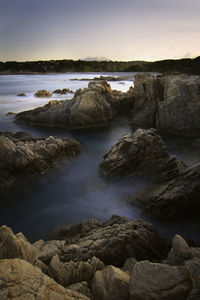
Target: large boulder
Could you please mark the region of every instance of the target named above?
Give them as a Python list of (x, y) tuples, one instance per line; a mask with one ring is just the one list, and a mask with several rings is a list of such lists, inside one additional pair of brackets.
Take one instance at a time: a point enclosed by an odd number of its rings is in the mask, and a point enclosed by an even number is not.
[(129, 300), (129, 291), (130, 275), (129, 275), (121, 270), (111, 265), (110, 265), (106, 267), (101, 271), (97, 271), (94, 278), (92, 287), (92, 291), (93, 299), (98, 300)]
[(134, 126), (143, 127), (154, 127), (161, 131), (173, 133), (178, 133), (182, 135), (198, 135), (200, 128), (200, 118), (199, 114), (200, 108), (200, 76), (173, 75), (169, 76), (154, 76), (151, 74), (145, 73), (143, 74), (137, 74), (135, 78), (134, 93), (134, 97), (135, 99), (133, 113), (131, 122)]
[(46, 97), (47, 98), (52, 96), (52, 93), (46, 90), (39, 90), (33, 95), (36, 97), (40, 97), (38, 98), (44, 97), (45, 98)]
[(130, 196), (128, 201), (133, 204), (143, 209), (147, 213), (151, 214), (157, 217), (168, 218), (181, 217), (195, 214), (199, 212), (200, 206), (200, 164), (195, 165), (195, 166), (187, 168), (183, 173), (176, 177), (172, 179), (168, 180), (162, 183), (156, 183), (153, 185), (138, 192), (132, 196)]
[(72, 242), (72, 237), (66, 240), (65, 246), (62, 249), (60, 257), (59, 255), (61, 261), (68, 262), (71, 260), (76, 261), (86, 261), (94, 256), (98, 258), (106, 264), (111, 264), (117, 266), (122, 266), (128, 257), (133, 257), (139, 260), (149, 259), (150, 260), (157, 259), (157, 260), (161, 259), (165, 251), (165, 246), (163, 241), (159, 236), (155, 228), (150, 224), (142, 220), (130, 220), (127, 218), (117, 216), (113, 216), (110, 220), (106, 222), (100, 227), (92, 230), (88, 232), (82, 233), (82, 236), (74, 234), (73, 239), (73, 245)]
[(17, 259), (4, 259), (0, 261), (0, 299), (3, 300), (11, 299), (16, 300), (23, 300), (27, 299), (32, 300), (36, 299), (39, 300), (76, 300), (89, 300), (89, 298), (85, 296), (70, 289), (66, 289), (44, 274), (42, 272), (39, 268), (35, 267), (23, 260)]
[(22, 112), (16, 115), (16, 121), (21, 123), (36, 124), (46, 124), (44, 125), (72, 128), (79, 128), (100, 127), (109, 125), (117, 117), (129, 112), (133, 105), (133, 96), (131, 92), (123, 93), (111, 90), (110, 85), (105, 81), (100, 81), (98, 82), (91, 82), (88, 84), (88, 88), (77, 90), (72, 100), (58, 101), (51, 101), (43, 107), (37, 108), (33, 110)]
[(21, 132), (14, 133), (6, 132), (0, 132), (0, 186), (7, 185), (14, 181), (18, 177), (23, 177), (36, 175), (41, 173), (54, 166), (54, 163), (59, 160), (69, 159), (75, 156), (80, 152), (81, 146), (79, 142), (73, 139), (60, 139), (51, 136), (45, 139), (34, 137), (27, 133)]
[(37, 258), (37, 251), (34, 246), (29, 243), (22, 233), (17, 233), (19, 234), (14, 235), (13, 231), (8, 227), (4, 225), (0, 227), (0, 259), (19, 258), (23, 259), (31, 263), (35, 262)]
[(163, 264), (153, 263), (147, 261), (143, 261), (136, 264), (133, 270), (130, 286), (130, 300), (142, 300), (146, 299), (153, 300), (166, 300), (170, 299), (175, 300), (186, 300), (189, 294), (193, 287), (193, 283), (192, 279), (191, 274), (187, 267), (181, 266), (175, 266), (175, 267)]
[(149, 175), (151, 179), (161, 181), (176, 177), (182, 173), (185, 169), (185, 165), (181, 162), (174, 156), (170, 156), (163, 141), (154, 128), (146, 130), (142, 129), (138, 129), (132, 134), (128, 134), (121, 137), (111, 148), (104, 156), (104, 160), (100, 165), (100, 170), (102, 170), (106, 175), (113, 176), (138, 175), (145, 174), (145, 176)]

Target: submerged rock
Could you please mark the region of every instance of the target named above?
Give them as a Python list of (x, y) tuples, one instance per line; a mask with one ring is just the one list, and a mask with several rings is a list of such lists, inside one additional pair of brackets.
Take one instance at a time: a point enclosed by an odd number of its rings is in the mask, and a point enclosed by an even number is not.
[(81, 148), (80, 143), (75, 140), (71, 139), (60, 139), (51, 136), (45, 139), (34, 137), (27, 133), (21, 132), (14, 133), (6, 132), (0, 132), (0, 186), (7, 185), (13, 182), (16, 178), (20, 177), (24, 177), (31, 176), (42, 173), (48, 169), (53, 167), (54, 163), (59, 160), (65, 159), (69, 159), (75, 156), (79, 153)]
[(22, 112), (16, 115), (16, 121), (21, 123), (38, 124), (43, 124), (51, 126), (65, 127), (70, 128), (85, 128), (106, 126), (112, 123), (114, 119), (129, 113), (133, 105), (133, 96), (131, 90), (127, 93), (123, 93), (111, 90), (110, 85), (105, 81), (98, 82), (91, 82), (88, 84), (88, 88), (77, 90), (73, 98), (73, 99), (60, 102), (56, 102), (56, 105), (50, 105), (50, 103), (42, 107), (33, 110)]
[(26, 94), (24, 93), (21, 93), (17, 94), (17, 96), (26, 96)]
[(36, 97), (47, 97), (47, 98), (52, 96), (52, 93), (46, 90), (39, 90), (33, 95)]
[(57, 283), (52, 279), (43, 273), (39, 268), (35, 267), (23, 260), (17, 259), (4, 259), (0, 261), (0, 299), (3, 300), (11, 299), (16, 300), (28, 299), (33, 300), (35, 299), (40, 300), (71, 300), (75, 299), (84, 300), (89, 300), (89, 298), (77, 292), (70, 289), (66, 289)]
[(177, 133), (183, 135), (199, 135), (200, 127), (200, 118), (199, 114), (200, 108), (200, 76), (188, 76), (184, 75), (174, 76), (158, 76), (156, 77), (151, 74), (145, 73), (135, 75), (134, 90), (134, 95), (135, 99), (131, 123), (133, 126), (144, 127), (154, 127), (161, 131), (172, 133)]
[(108, 153), (104, 155), (104, 159), (100, 166), (100, 170), (102, 170), (104, 174), (111, 176), (143, 175), (148, 176), (155, 181), (161, 181), (176, 177), (182, 173), (185, 169), (187, 167), (174, 156), (170, 156), (163, 141), (154, 128), (146, 130), (142, 129), (138, 129), (132, 134), (128, 134), (121, 137), (118, 142), (114, 144), (108, 152)]

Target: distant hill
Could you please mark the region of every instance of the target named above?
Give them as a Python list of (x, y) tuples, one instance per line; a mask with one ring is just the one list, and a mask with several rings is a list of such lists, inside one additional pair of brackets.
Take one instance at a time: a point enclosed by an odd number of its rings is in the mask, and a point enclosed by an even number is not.
[(87, 57), (80, 60), (87, 61), (110, 61), (108, 58), (104, 57)]
[[(184, 73), (189, 74), (200, 75), (200, 56), (195, 58), (171, 59), (152, 62), (142, 61), (109, 61), (105, 60), (101, 61), (85, 60), (61, 60), (39, 61), (17, 62), (13, 61), (9, 61), (4, 63), (0, 61), (0, 74), (16, 74), (39, 73), (53, 73), (76, 72), (158, 72), (166, 74), (177, 74)], [(95, 58), (89, 58), (92, 59), (97, 59)]]

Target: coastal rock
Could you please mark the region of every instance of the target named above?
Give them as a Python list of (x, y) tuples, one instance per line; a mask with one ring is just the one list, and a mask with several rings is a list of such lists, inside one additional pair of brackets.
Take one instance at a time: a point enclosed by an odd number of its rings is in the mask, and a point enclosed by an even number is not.
[(104, 160), (100, 165), (100, 170), (102, 170), (104, 174), (111, 176), (141, 175), (148, 176), (155, 181), (161, 181), (176, 177), (182, 173), (185, 169), (187, 167), (174, 156), (170, 156), (163, 141), (154, 128), (146, 130), (142, 129), (138, 129), (132, 134), (128, 134), (121, 137), (111, 148), (104, 156)]
[(129, 300), (129, 290), (130, 276), (126, 273), (119, 269), (111, 265), (106, 267), (101, 271), (97, 271), (95, 275), (92, 287), (92, 291), (93, 299), (98, 300)]
[(190, 271), (186, 267), (182, 266), (175, 267), (169, 266), (164, 264), (152, 263), (148, 261), (143, 261), (137, 263), (134, 268), (131, 279), (130, 288), (130, 299), (133, 300), (137, 299), (138, 300), (148, 299), (157, 300), (164, 300), (171, 299), (182, 300), (186, 299), (193, 287), (193, 283)]
[(50, 276), (56, 281), (63, 286), (66, 287), (74, 283), (79, 283), (77, 282), (85, 281), (89, 284), (94, 275), (97, 270), (101, 270), (104, 268), (104, 264), (100, 260), (95, 257), (94, 257), (90, 260), (84, 262), (82, 261), (76, 262), (72, 261), (64, 263), (60, 261), (58, 255), (55, 255), (52, 259), (49, 265), (48, 270), (48, 275)]
[(59, 160), (66, 159), (70, 159), (75, 156), (79, 153), (81, 148), (80, 143), (75, 140), (71, 139), (60, 139), (51, 136), (45, 139), (34, 137), (27, 133), (21, 132), (14, 133), (6, 132), (0, 132), (0, 186), (8, 185), (13, 182), (16, 178), (20, 177), (24, 177), (31, 176), (42, 173), (48, 169), (53, 167), (54, 163)]
[(100, 259), (106, 265), (111, 264), (117, 266), (122, 266), (128, 257), (133, 257), (139, 260), (150, 259), (148, 260), (159, 259), (163, 257), (165, 250), (165, 245), (163, 241), (159, 236), (155, 228), (150, 224), (142, 220), (130, 220), (127, 218), (117, 216), (113, 216), (110, 220), (104, 223), (103, 226), (92, 230), (82, 235), (81, 237), (75, 236), (73, 240), (73, 244), (71, 244), (71, 239), (65, 241), (65, 245), (62, 249), (62, 253), (59, 256), (61, 261), (68, 262), (71, 260), (79, 262), (80, 261), (86, 261), (94, 256)]
[(35, 267), (23, 260), (17, 259), (4, 259), (0, 261), (0, 272), (1, 276), (0, 285), (0, 299), (3, 300), (11, 299), (16, 300), (28, 299), (33, 300), (35, 299), (40, 300), (71, 300), (75, 299), (80, 300), (89, 300), (89, 298), (85, 296), (70, 289), (66, 289), (47, 276), (48, 275), (43, 274), (39, 268)]
[(27, 240), (22, 233), (17, 233), (19, 234), (14, 235), (13, 231), (8, 227), (4, 225), (0, 227), (0, 259), (19, 258), (23, 259), (31, 263), (35, 262), (37, 258), (37, 252), (34, 246), (31, 245)]
[(70, 128), (81, 128), (100, 127), (110, 125), (116, 117), (118, 118), (125, 114), (129, 113), (133, 105), (133, 96), (131, 91), (124, 93), (112, 91), (109, 84), (105, 81), (100, 81), (98, 82), (91, 82), (88, 84), (88, 88), (77, 90), (73, 98), (73, 99), (60, 102), (55, 106), (48, 104), (43, 107), (34, 109), (34, 110), (22, 112), (16, 115), (16, 122), (32, 124), (43, 124), (51, 126), (65, 127)]
[(52, 240), (48, 241), (38, 240), (33, 245), (37, 251), (38, 255), (38, 257), (43, 263), (48, 264), (55, 255), (61, 255), (62, 247), (64, 246), (65, 242), (66, 241), (60, 240)]
[(36, 97), (41, 97), (39, 98), (43, 97), (46, 97), (47, 98), (52, 96), (52, 93), (46, 90), (39, 90), (33, 95)]
[(135, 75), (134, 90), (134, 95), (135, 99), (131, 123), (133, 126), (144, 127), (155, 127), (160, 131), (185, 135), (199, 135), (200, 125), (200, 119), (199, 115), (200, 107), (200, 76), (175, 75), (167, 76), (156, 76), (146, 73)]
[(83, 282), (76, 283), (71, 285), (66, 288), (69, 289), (70, 289), (77, 292), (82, 294), (86, 296), (90, 299), (91, 299), (91, 294), (90, 290), (86, 281), (81, 281)]
[(68, 93), (74, 94), (72, 93), (74, 93), (71, 89), (67, 88), (63, 88), (65, 89), (60, 90), (62, 89), (57, 89), (52, 92), (56, 94), (64, 95)]
[(181, 217), (185, 216), (192, 215), (199, 212), (200, 204), (200, 164), (198, 164), (188, 168), (184, 171), (178, 176), (172, 179), (166, 181), (162, 183), (157, 183), (129, 197), (128, 202), (134, 204), (141, 208), (146, 212), (158, 217), (167, 218)]
[(26, 96), (26, 94), (24, 93), (21, 93), (17, 94), (17, 96)]
[(135, 258), (131, 257), (127, 259), (124, 264), (122, 268), (123, 271), (131, 275), (134, 267), (137, 262), (137, 260)]

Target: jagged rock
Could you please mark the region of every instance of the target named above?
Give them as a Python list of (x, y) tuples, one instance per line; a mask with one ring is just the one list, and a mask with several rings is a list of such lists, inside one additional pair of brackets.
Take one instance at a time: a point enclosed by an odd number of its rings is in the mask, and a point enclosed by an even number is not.
[(98, 258), (106, 264), (112, 264), (116, 266), (122, 266), (128, 257), (133, 257), (138, 260), (151, 259), (161, 259), (165, 250), (165, 246), (163, 240), (159, 237), (158, 233), (152, 225), (142, 220), (130, 220), (126, 218), (117, 216), (113, 216), (109, 221), (104, 223), (102, 227), (97, 228), (85, 233), (85, 235), (74, 237), (74, 244), (71, 244), (71, 239), (67, 240), (64, 247), (62, 247), (62, 252), (59, 256), (61, 261), (68, 262), (71, 260), (76, 261), (86, 261), (94, 256)]
[(62, 89), (57, 89), (52, 92), (56, 94), (64, 95), (68, 93), (74, 94), (72, 93), (74, 93), (71, 89), (67, 88), (63, 88), (65, 89), (60, 90)]
[(76, 283), (71, 285), (66, 288), (69, 289), (70, 289), (77, 292), (82, 294), (86, 296), (90, 299), (91, 299), (91, 294), (90, 290), (86, 281), (81, 281), (83, 282)]
[(60, 262), (58, 255), (55, 255), (52, 259), (49, 265), (48, 269), (48, 273), (52, 278), (63, 286), (66, 287), (74, 283), (85, 281), (89, 284), (94, 275), (97, 270), (101, 270), (104, 268), (104, 264), (100, 260), (95, 257), (92, 258), (92, 259), (85, 262), (79, 261), (81, 262), (75, 262), (71, 261), (66, 263)]
[(16, 121), (21, 123), (38, 124), (43, 124), (53, 126), (72, 128), (79, 128), (100, 127), (109, 125), (117, 117), (121, 116), (125, 113), (128, 114), (133, 105), (133, 97), (131, 92), (128, 93), (112, 92), (109, 84), (105, 81), (98, 82), (91, 82), (88, 84), (88, 88), (77, 90), (72, 100), (66, 100), (62, 102), (57, 102), (56, 107), (48, 104), (43, 107), (28, 111), (22, 112), (16, 115)]
[(47, 274), (48, 272), (48, 266), (43, 262), (39, 259), (37, 259), (33, 265), (36, 267), (40, 268), (43, 273)]
[(76, 292), (69, 289), (66, 289), (44, 274), (42, 272), (39, 268), (35, 267), (23, 260), (17, 259), (4, 259), (0, 261), (0, 278), (1, 276), (0, 285), (0, 299), (5, 300), (9, 299), (18, 300), (26, 299), (31, 300), (37, 299), (38, 300), (71, 300), (75, 299), (80, 300), (89, 300), (89, 298), (81, 294)]
[(133, 270), (130, 286), (130, 300), (142, 300), (146, 299), (153, 300), (171, 299), (178, 300), (182, 300), (186, 299), (193, 287), (193, 283), (192, 279), (191, 274), (187, 267), (181, 266), (176, 266), (176, 267), (163, 264), (153, 263), (147, 261), (143, 261), (136, 264)]
[(59, 139), (51, 136), (45, 139), (38, 138), (32, 136), (27, 133), (21, 132), (14, 133), (6, 132), (0, 132), (0, 186), (7, 185), (11, 183), (18, 177), (23, 177), (32, 176), (43, 172), (52, 167), (56, 161), (64, 159), (69, 159), (77, 155), (80, 151), (81, 146), (79, 142), (73, 139)]
[(200, 128), (200, 119), (199, 115), (200, 105), (200, 76), (188, 76), (184, 75), (180, 76), (158, 76), (156, 77), (147, 73), (142, 74), (138, 74), (135, 76), (134, 91), (134, 95), (135, 99), (132, 120), (132, 125), (140, 127), (154, 127), (162, 131), (184, 135), (198, 135)]
[(47, 98), (52, 96), (52, 93), (46, 90), (39, 90), (33, 95), (36, 97), (47, 97)]
[(125, 262), (122, 268), (123, 271), (126, 272), (131, 275), (134, 267), (137, 262), (137, 260), (135, 258), (131, 257), (132, 258), (128, 258)]
[(8, 227), (4, 225), (0, 227), (0, 259), (15, 258), (20, 258), (25, 260), (31, 263), (35, 262), (37, 258), (37, 252), (34, 246), (31, 245), (27, 240), (22, 233), (17, 233), (19, 234), (14, 235), (13, 231)]
[(132, 196), (129, 197), (128, 201), (133, 204), (141, 208), (146, 212), (156, 216), (157, 217), (168, 218), (181, 217), (185, 216), (192, 215), (199, 212), (200, 204), (200, 164), (187, 168), (183, 173), (176, 177), (170, 180), (168, 180), (162, 183), (152, 185), (152, 186), (138, 192)]
[(38, 254), (38, 258), (43, 262), (48, 265), (53, 256), (57, 255), (61, 255), (62, 247), (64, 246), (65, 242), (66, 241), (55, 240), (51, 240), (46, 242), (42, 240), (38, 240), (40, 241), (36, 241), (33, 245), (36, 249)]
[(112, 176), (139, 175), (143, 174), (147, 176), (149, 175), (151, 179), (161, 181), (176, 177), (181, 174), (186, 167), (182, 162), (178, 161), (175, 156), (170, 156), (168, 152), (164, 143), (161, 138), (157, 133), (155, 129), (150, 129), (146, 130), (142, 129), (137, 129), (133, 134), (129, 134), (122, 136), (117, 143), (115, 143), (104, 157), (103, 161), (100, 165), (100, 169), (107, 175)]
[(94, 299), (97, 300), (129, 300), (129, 290), (130, 276), (126, 273), (119, 269), (111, 265), (106, 267), (101, 271), (97, 271), (95, 275), (92, 287), (92, 294)]

